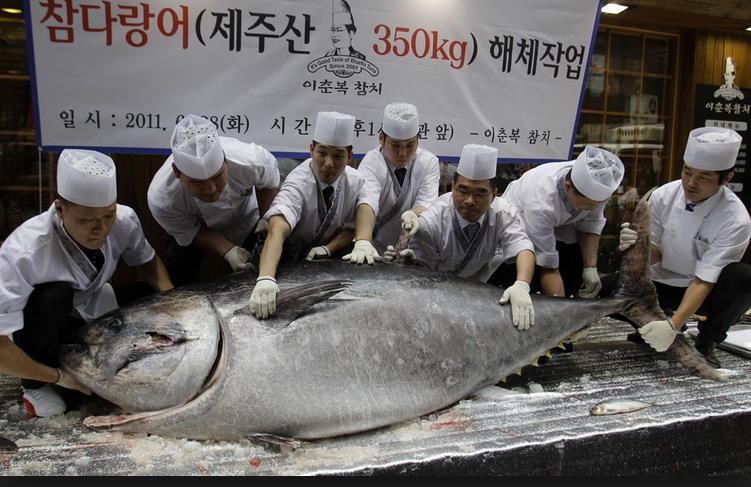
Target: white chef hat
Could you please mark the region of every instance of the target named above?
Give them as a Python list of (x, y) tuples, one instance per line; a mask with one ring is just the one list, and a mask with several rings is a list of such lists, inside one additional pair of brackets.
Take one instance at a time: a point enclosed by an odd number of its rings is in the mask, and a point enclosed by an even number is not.
[(100, 208), (107, 207), (116, 201), (117, 197), (116, 171), (114, 161), (109, 157), (101, 153), (94, 151), (74, 149), (66, 149), (61, 152), (58, 160), (57, 173), (57, 191), (60, 196), (69, 202), (84, 206)]
[(354, 21), (351, 12), (351, 10), (347, 2), (342, 0), (332, 0), (332, 25), (354, 25)]
[(404, 140), (413, 138), (418, 134), (419, 128), (419, 122), (417, 108), (412, 104), (400, 102), (395, 102), (387, 105), (384, 110), (382, 131), (388, 136), (397, 140)]
[(214, 124), (205, 118), (190, 114), (181, 120), (174, 128), (170, 143), (173, 155), (174, 162), (179, 171), (191, 178), (201, 180), (208, 179), (219, 171), (224, 161), (224, 154)]
[(314, 131), (313, 140), (321, 144), (335, 146), (340, 146), (344, 147), (353, 145), (354, 135), (355, 117), (337, 112), (318, 112)]
[(482, 180), (493, 179), (496, 175), (497, 159), (498, 151), (496, 148), (484, 145), (472, 144), (468, 144), (463, 147), (459, 163), (457, 169), (458, 174), (472, 180)]
[(711, 171), (720, 171), (733, 168), (736, 162), (742, 139), (736, 131), (724, 128), (705, 127), (692, 130), (689, 135), (683, 159), (686, 164), (695, 169)]
[(578, 191), (588, 198), (597, 201), (602, 201), (610, 198), (620, 185), (624, 175), (624, 166), (620, 159), (609, 151), (593, 146), (586, 146), (584, 150), (575, 160), (571, 175), (571, 180)]

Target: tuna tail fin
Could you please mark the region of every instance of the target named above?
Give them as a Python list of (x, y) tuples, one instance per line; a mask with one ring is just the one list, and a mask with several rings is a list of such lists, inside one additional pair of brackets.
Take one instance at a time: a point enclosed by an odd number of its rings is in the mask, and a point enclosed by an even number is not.
[(654, 187), (640, 199), (633, 213), (630, 228), (637, 232), (637, 242), (623, 253), (621, 260), (617, 296), (625, 298), (639, 298), (631, 299), (631, 303), (621, 313), (639, 327), (647, 323), (641, 315), (656, 316), (660, 319), (666, 318), (659, 306), (655, 287), (650, 278), (650, 208), (648, 199), (654, 189)]
[[(619, 287), (615, 296), (628, 299), (630, 303), (619, 313), (625, 317), (635, 326), (639, 328), (652, 321), (668, 319), (659, 306), (656, 289), (650, 278), (650, 208), (648, 199), (654, 189), (654, 187), (642, 197), (634, 211), (631, 223), (631, 228), (637, 231), (637, 242), (622, 255), (619, 279)], [(686, 339), (683, 335), (679, 334), (668, 351), (669, 355), (694, 373), (705, 378), (721, 381), (729, 379), (716, 371)]]

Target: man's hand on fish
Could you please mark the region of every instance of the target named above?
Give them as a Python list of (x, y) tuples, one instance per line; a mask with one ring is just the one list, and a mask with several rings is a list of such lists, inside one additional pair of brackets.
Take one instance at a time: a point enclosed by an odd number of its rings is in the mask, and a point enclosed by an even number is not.
[(351, 263), (358, 264), (362, 264), (366, 262), (371, 265), (376, 261), (382, 261), (383, 259), (369, 240), (363, 240), (357, 240), (354, 245), (353, 251), (349, 254), (345, 255), (342, 259)]
[(411, 264), (416, 261), (416, 257), (414, 251), (410, 249), (405, 249), (398, 253), (393, 246), (389, 245), (386, 249), (383, 256), (383, 260), (386, 262), (393, 262), (400, 258), (401, 258), (403, 262), (407, 264)]
[(619, 245), (618, 249), (622, 252), (634, 245), (637, 241), (638, 233), (634, 230), (630, 228), (630, 222), (625, 222), (621, 224), (621, 229), (619, 237)]
[(55, 384), (61, 387), (69, 389), (76, 390), (88, 395), (92, 394), (91, 390), (85, 386), (81, 384), (69, 374), (61, 369), (57, 369), (59, 377)]
[(330, 252), (326, 246), (317, 246), (310, 249), (307, 255), (305, 260), (308, 261), (327, 258), (330, 257)]
[(408, 210), (403, 212), (401, 216), (401, 229), (409, 231), (409, 236), (411, 237), (415, 235), (419, 229), (419, 217), (413, 210)]
[(529, 284), (521, 280), (517, 280), (514, 284), (506, 289), (499, 301), (502, 306), (510, 301), (512, 309), (512, 323), (520, 330), (525, 330), (534, 324), (534, 311), (532, 301), (530, 295), (530, 289)]
[(596, 298), (602, 287), (600, 278), (596, 267), (584, 267), (582, 275), (582, 284), (578, 293), (579, 297), (584, 298)]
[(225, 253), (223, 257), (229, 264), (234, 271), (244, 270), (251, 266), (250, 259), (251, 254), (244, 248), (238, 246), (234, 246)]
[(638, 329), (639, 332), (644, 340), (654, 349), (659, 352), (665, 352), (672, 344), (679, 332), (674, 327), (670, 319), (662, 320), (653, 321)]
[(258, 319), (265, 319), (274, 314), (276, 310), (276, 296), (279, 291), (275, 278), (268, 276), (262, 276), (257, 279), (256, 284), (251, 295), (249, 305), (252, 312)]

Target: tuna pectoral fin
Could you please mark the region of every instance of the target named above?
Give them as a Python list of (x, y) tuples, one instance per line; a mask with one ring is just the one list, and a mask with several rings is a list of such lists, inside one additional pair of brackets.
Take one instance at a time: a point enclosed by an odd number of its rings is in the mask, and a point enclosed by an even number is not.
[(349, 287), (352, 281), (321, 281), (316, 283), (300, 285), (290, 288), (282, 289), (277, 296), (277, 314), (287, 316), (291, 315), (298, 316), (306, 312), (314, 305), (330, 298)]

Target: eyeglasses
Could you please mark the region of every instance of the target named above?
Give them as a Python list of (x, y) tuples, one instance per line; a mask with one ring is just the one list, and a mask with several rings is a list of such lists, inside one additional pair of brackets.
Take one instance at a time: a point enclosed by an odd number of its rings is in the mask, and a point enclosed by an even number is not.
[(481, 201), (487, 199), (491, 196), (491, 192), (487, 190), (483, 189), (471, 192), (463, 188), (456, 188), (455, 186), (454, 190), (458, 196), (463, 199), (467, 199), (471, 194), (475, 200)]

